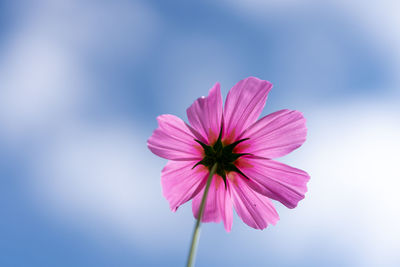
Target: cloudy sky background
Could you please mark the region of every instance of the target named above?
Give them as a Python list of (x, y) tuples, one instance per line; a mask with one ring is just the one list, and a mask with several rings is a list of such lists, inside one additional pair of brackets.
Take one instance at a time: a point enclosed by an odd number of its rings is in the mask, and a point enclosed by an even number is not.
[(309, 131), (307, 143), (281, 161), (308, 171), (311, 176), (308, 195), (295, 210), (276, 204), (281, 219), (278, 224), (261, 231), (251, 229), (235, 216), (232, 232), (227, 234), (221, 224), (203, 224), (196, 266), (399, 266), (400, 228), (398, 153), (400, 149), (400, 34), (399, 1), (362, 1), (264, 1), (258, 0), (189, 2), (185, 1), (43, 1), (1, 1), (0, 9), (0, 266), (181, 266), (185, 263), (194, 222), (189, 203), (173, 214), (161, 194), (160, 171), (167, 161), (150, 154), (145, 142), (156, 127), (156, 116), (167, 113), (186, 118), (185, 109), (198, 97), (206, 94), (215, 81), (221, 82), (223, 96), (239, 79), (254, 76), (271, 81), (274, 86), (262, 115), (284, 108), (301, 110), (307, 118)]

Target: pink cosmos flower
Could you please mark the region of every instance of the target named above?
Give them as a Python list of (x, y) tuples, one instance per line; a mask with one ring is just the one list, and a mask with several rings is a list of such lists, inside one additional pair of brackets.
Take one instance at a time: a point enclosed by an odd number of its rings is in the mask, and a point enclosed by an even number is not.
[(218, 222), (223, 221), (226, 232), (231, 230), (233, 215), (232, 205), (239, 216), (247, 225), (257, 229), (264, 229), (270, 224), (275, 225), (279, 218), (271, 199), (279, 201), (288, 208), (294, 208), (303, 197), (307, 190), (306, 185), (310, 176), (304, 171), (289, 166), (272, 159), (284, 156), (302, 145), (306, 139), (306, 120), (299, 111), (281, 110), (268, 115), (258, 120), (267, 99), (268, 94), (272, 87), (271, 83), (254, 77), (250, 77), (237, 83), (228, 93), (224, 109), (220, 89), (220, 84), (216, 83), (207, 96), (198, 99), (186, 110), (190, 125), (173, 115), (162, 115), (157, 118), (159, 126), (148, 140), (148, 147), (155, 154), (169, 160), (162, 172), (161, 178), (163, 194), (168, 201), (172, 211), (176, 211), (179, 206), (192, 199), (193, 214), (197, 218), (200, 204), (208, 175), (214, 163), (218, 163), (216, 173), (212, 179), (203, 216), (201, 222)]

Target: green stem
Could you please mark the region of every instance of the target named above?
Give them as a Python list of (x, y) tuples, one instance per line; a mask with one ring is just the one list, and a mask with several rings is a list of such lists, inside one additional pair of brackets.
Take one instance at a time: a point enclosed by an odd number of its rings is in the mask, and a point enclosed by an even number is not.
[(193, 266), (196, 254), (197, 248), (200, 232), (200, 228), (201, 220), (203, 216), (207, 197), (209, 189), (211, 184), (212, 178), (215, 173), (217, 169), (217, 163), (215, 163), (211, 169), (206, 185), (201, 202), (197, 220), (195, 226), (193, 234), (192, 239), (190, 250), (187, 263), (187, 267), (191, 267)]

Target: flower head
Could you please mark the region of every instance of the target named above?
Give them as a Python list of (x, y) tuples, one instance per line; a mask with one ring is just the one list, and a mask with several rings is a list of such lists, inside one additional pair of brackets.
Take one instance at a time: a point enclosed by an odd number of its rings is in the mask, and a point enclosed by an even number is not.
[(192, 199), (193, 214), (196, 218), (208, 175), (213, 165), (217, 162), (217, 170), (212, 179), (202, 222), (224, 222), (225, 230), (230, 231), (232, 224), (233, 206), (241, 219), (250, 226), (257, 229), (264, 229), (270, 224), (274, 224), (280, 219), (270, 199), (277, 200), (289, 208), (294, 208), (304, 196), (309, 175), (303, 171), (273, 160), (289, 153), (303, 144), (306, 139), (305, 119), (299, 111), (281, 110), (268, 115), (258, 120), (273, 84), (254, 77), (250, 77), (237, 83), (230, 91), (223, 107), (219, 83), (215, 84), (208, 96), (197, 99), (187, 110), (189, 125), (174, 115), (162, 115), (157, 118), (159, 126), (148, 140), (148, 147), (155, 154), (169, 160), (162, 172), (162, 183), (163, 193), (170, 205), (171, 211), (176, 211), (179, 206)]

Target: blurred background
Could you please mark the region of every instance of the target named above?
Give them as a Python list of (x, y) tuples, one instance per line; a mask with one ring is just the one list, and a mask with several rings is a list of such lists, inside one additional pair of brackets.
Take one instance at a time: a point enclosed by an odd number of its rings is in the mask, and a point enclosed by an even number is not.
[(275, 84), (262, 115), (284, 108), (301, 110), (307, 118), (308, 140), (302, 147), (280, 161), (307, 171), (311, 176), (307, 196), (293, 211), (276, 202), (281, 221), (260, 232), (247, 226), (235, 214), (232, 233), (226, 233), (222, 224), (203, 224), (196, 266), (400, 266), (400, 194), (399, 153), (400, 119), (400, 2), (393, 0), (371, 1), (263, 0), (147, 1), (82, 1), (80, 0), (0, 1), (0, 266), (181, 266), (185, 264), (194, 222), (189, 202), (173, 214), (161, 193), (160, 172), (166, 161), (150, 153), (146, 146), (146, 140), (157, 126), (156, 116), (167, 113), (186, 119), (185, 109), (199, 96), (206, 95), (214, 82), (221, 82), (223, 97), (237, 81), (252, 75)]

